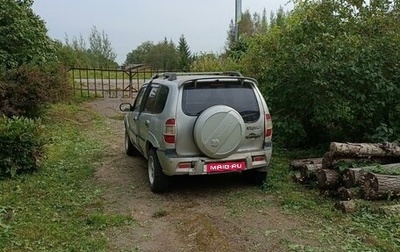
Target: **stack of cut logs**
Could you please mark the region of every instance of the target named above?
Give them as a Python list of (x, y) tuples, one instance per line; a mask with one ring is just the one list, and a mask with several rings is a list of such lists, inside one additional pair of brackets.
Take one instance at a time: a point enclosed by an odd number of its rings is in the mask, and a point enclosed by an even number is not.
[[(330, 144), (330, 149), (322, 158), (302, 159), (292, 161), (290, 165), (294, 173), (293, 180), (297, 182), (318, 187), (322, 194), (339, 198), (342, 203), (335, 207), (347, 212), (347, 207), (351, 208), (354, 203), (348, 201), (355, 198), (361, 198), (369, 200), (388, 199), (396, 198), (400, 196), (400, 145), (392, 143), (340, 143), (334, 142)], [(352, 168), (347, 168), (362, 163), (370, 165)]]

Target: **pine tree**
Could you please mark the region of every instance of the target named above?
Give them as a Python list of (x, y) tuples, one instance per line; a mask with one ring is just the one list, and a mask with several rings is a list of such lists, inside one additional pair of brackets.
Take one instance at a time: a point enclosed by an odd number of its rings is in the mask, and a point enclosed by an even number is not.
[(189, 70), (192, 59), (191, 58), (191, 53), (188, 45), (184, 36), (182, 34), (179, 40), (177, 49), (179, 56), (179, 63), (178, 63), (180, 70)]

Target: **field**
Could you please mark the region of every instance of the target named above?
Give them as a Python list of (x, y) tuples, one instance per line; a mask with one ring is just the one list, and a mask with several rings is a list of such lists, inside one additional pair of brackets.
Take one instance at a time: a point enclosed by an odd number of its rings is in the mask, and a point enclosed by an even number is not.
[(318, 192), (292, 183), (288, 166), (290, 159), (311, 156), (311, 152), (289, 151), (275, 147), (271, 170), (266, 184), (262, 188), (246, 185), (238, 174), (229, 174), (201, 177), (176, 177), (171, 192), (159, 196), (150, 192), (147, 182), (146, 160), (141, 157), (128, 157), (123, 152), (123, 115), (117, 108), (122, 99), (98, 99), (67, 105), (56, 105), (49, 110), (45, 118), (46, 131), (51, 140), (47, 147), (47, 158), (39, 172), (21, 176), (14, 180), (0, 180), (0, 251), (7, 251), (400, 251), (400, 215), (388, 215), (378, 212), (378, 205), (393, 205), (395, 201), (374, 203), (359, 201), (359, 211), (345, 215), (332, 209), (334, 200), (320, 196)]

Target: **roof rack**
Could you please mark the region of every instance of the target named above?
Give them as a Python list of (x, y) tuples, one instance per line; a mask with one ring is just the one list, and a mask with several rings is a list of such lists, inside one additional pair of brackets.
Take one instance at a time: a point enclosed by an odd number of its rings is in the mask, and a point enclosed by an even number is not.
[(161, 77), (170, 81), (176, 80), (178, 75), (179, 76), (198, 75), (217, 75), (226, 76), (239, 77), (243, 77), (243, 76), (240, 72), (236, 71), (226, 71), (224, 72), (168, 72), (156, 74), (153, 78), (154, 79)]

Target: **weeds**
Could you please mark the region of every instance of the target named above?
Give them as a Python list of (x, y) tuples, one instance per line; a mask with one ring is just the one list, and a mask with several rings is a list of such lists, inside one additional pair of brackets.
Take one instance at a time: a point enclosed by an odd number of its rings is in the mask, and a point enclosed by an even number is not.
[[(127, 225), (134, 225), (135, 221), (130, 216), (118, 215), (109, 215), (103, 212), (102, 190), (91, 182), (94, 170), (94, 163), (102, 159), (103, 146), (89, 132), (94, 130), (100, 132), (104, 131), (104, 126), (99, 117), (73, 105), (55, 105), (48, 112), (44, 119), (45, 130), (50, 142), (46, 147), (47, 158), (39, 172), (27, 175), (22, 175), (13, 180), (5, 180), (0, 183), (0, 250), (5, 251), (23, 250), (42, 251), (96, 251), (105, 250), (108, 241), (102, 236), (93, 235), (108, 227)], [(7, 217), (12, 211), (13, 217)]]
[[(104, 148), (96, 138), (106, 132), (106, 128), (99, 116), (74, 105), (54, 105), (43, 120), (49, 141), (46, 147), (47, 158), (41, 170), (32, 174), (18, 176), (16, 180), (5, 180), (0, 183), (0, 251), (103, 251), (107, 249), (107, 241), (104, 234), (108, 227), (135, 226), (136, 222), (132, 217), (121, 214), (108, 214), (103, 211), (102, 189), (92, 183), (94, 164), (101, 161)], [(227, 218), (241, 218), (251, 210), (267, 212), (268, 208), (279, 206), (286, 212), (304, 220), (310, 224), (292, 235), (302, 240), (298, 242), (281, 237), (281, 243), (285, 246), (287, 251), (400, 251), (400, 217), (396, 215), (388, 215), (380, 213), (372, 202), (359, 202), (360, 208), (358, 212), (347, 215), (332, 210), (333, 200), (319, 195), (317, 191), (298, 186), (291, 181), (288, 165), (292, 157), (304, 157), (311, 154), (303, 151), (301, 154), (275, 148), (270, 173), (262, 190), (249, 187), (239, 191), (233, 190), (222, 199), (227, 209)], [(152, 218), (161, 218), (172, 213), (161, 207), (152, 214)], [(274, 236), (279, 232), (274, 229), (265, 231), (264, 237)], [(302, 243), (305, 238), (316, 241), (313, 245)], [(133, 251), (141, 251), (138, 247)]]
[[(360, 210), (354, 214), (345, 215), (332, 209), (335, 200), (321, 196), (316, 190), (310, 190), (291, 182), (289, 167), (289, 160), (293, 157), (307, 157), (307, 152), (302, 151), (301, 155), (292, 151), (290, 155), (285, 151), (278, 149), (274, 154), (270, 173), (266, 183), (263, 188), (265, 192), (276, 196), (279, 203), (285, 211), (299, 215), (308, 220), (313, 226), (320, 227), (317, 238), (330, 246), (320, 250), (307, 246), (285, 242), (288, 251), (386, 251), (400, 251), (400, 217), (399, 215), (388, 215), (377, 212), (373, 204), (378, 204), (382, 205), (382, 202), (374, 203), (363, 201), (357, 202), (359, 206)], [(390, 204), (396, 204), (396, 202), (387, 202)]]

